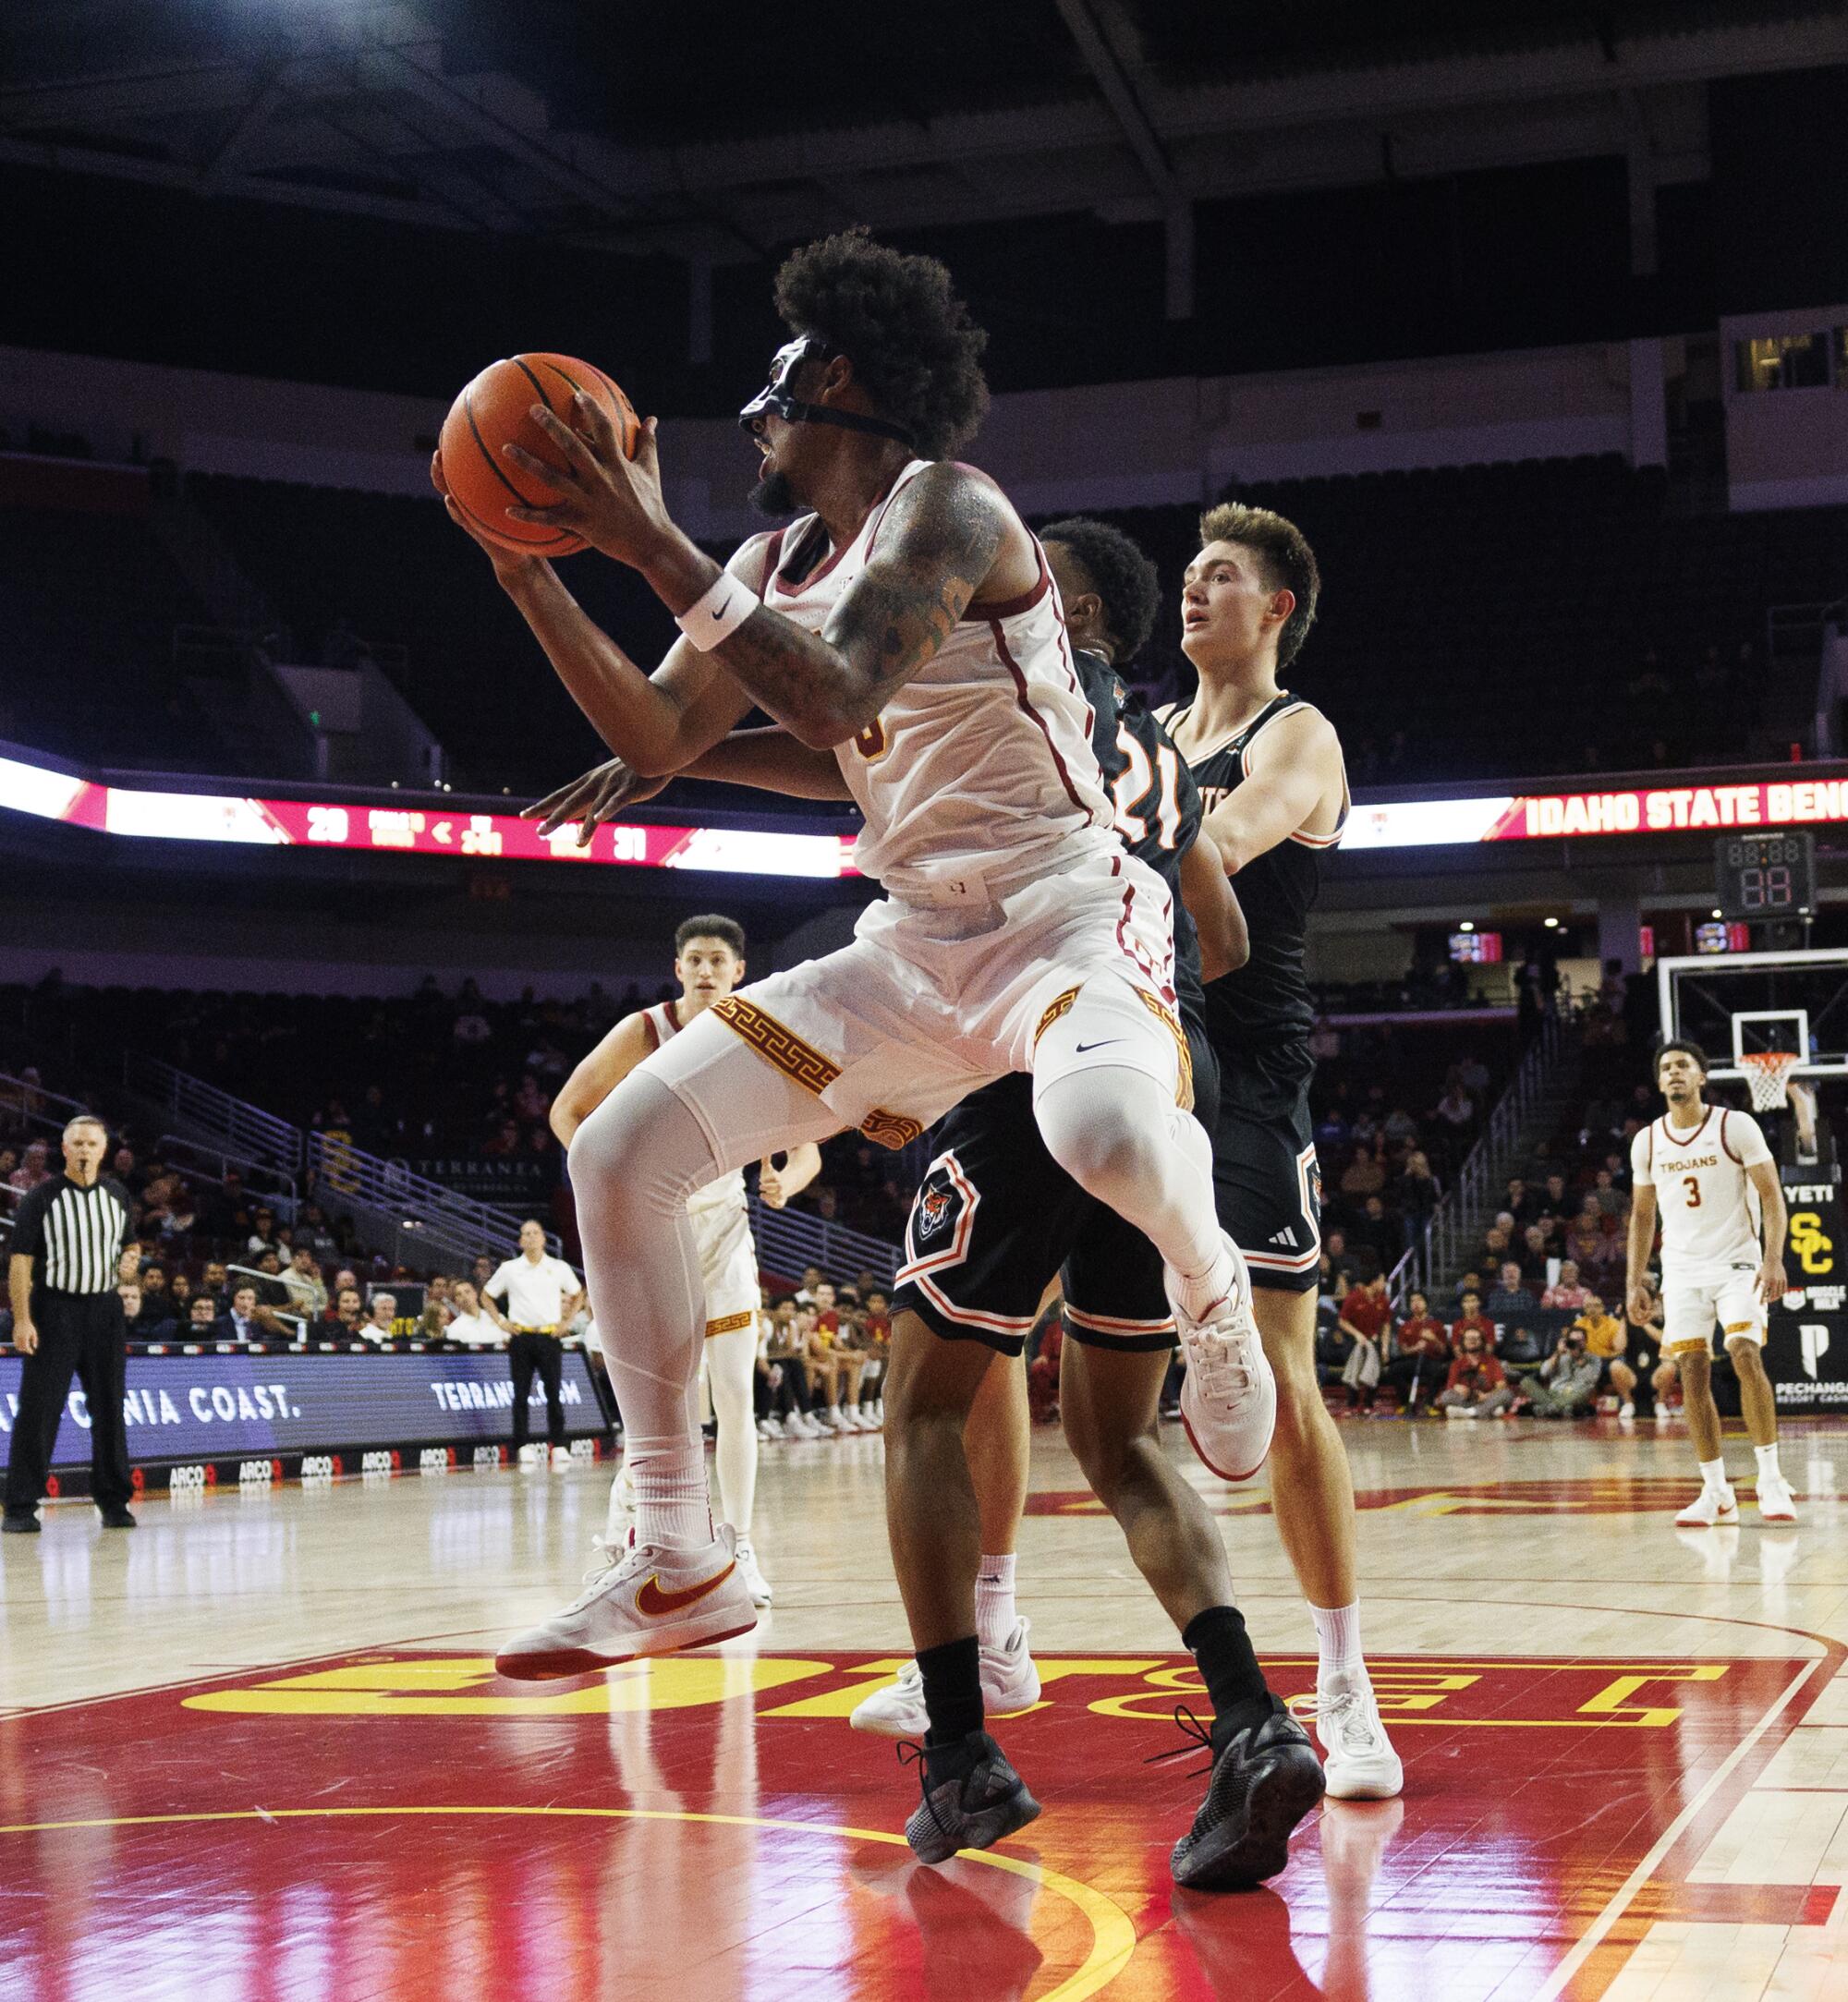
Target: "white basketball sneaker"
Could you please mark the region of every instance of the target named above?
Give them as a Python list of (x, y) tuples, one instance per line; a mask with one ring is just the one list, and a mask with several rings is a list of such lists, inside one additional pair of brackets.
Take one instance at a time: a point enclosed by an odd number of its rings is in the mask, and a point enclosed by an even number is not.
[(760, 1608), (768, 1607), (772, 1601), (772, 1589), (765, 1578), (756, 1558), (753, 1546), (748, 1538), (736, 1542), (736, 1552), (738, 1570), (744, 1580), (753, 1605)]
[(1769, 1523), (1793, 1523), (1797, 1520), (1793, 1490), (1781, 1475), (1758, 1478), (1756, 1488), (1757, 1500), (1763, 1520)]
[[(1040, 1700), (1040, 1681), (1027, 1644), (1030, 1622), (1020, 1618), (1003, 1648), (980, 1648), (980, 1680), (985, 1711), (991, 1717), (1010, 1715), (1027, 1708)], [(915, 1659), (906, 1663), (895, 1682), (875, 1690), (854, 1709), (849, 1719), (851, 1729), (890, 1739), (922, 1741), (929, 1726), (920, 1671)]]
[(1319, 1682), (1315, 1705), (1315, 1730), (1325, 1754), (1324, 1774), (1328, 1797), (1339, 1800), (1380, 1800), (1397, 1797), (1404, 1786), (1404, 1767), (1384, 1729), (1369, 1678), (1364, 1667)]
[(1697, 1528), (1737, 1523), (1738, 1509), (1735, 1490), (1728, 1484), (1717, 1489), (1704, 1486), (1696, 1499), (1678, 1514), (1675, 1520), (1678, 1525)]
[(1257, 1473), (1268, 1454), (1275, 1424), (1276, 1385), (1252, 1312), (1249, 1275), (1244, 1257), (1230, 1236), (1222, 1238), (1234, 1263), (1234, 1283), (1201, 1320), (1195, 1320), (1180, 1304), (1178, 1276), (1171, 1269), (1164, 1274), (1164, 1283), (1187, 1365), (1181, 1393), (1182, 1420), (1196, 1451), (1211, 1471), (1226, 1481), (1244, 1481)]
[(640, 1656), (662, 1655), (714, 1644), (753, 1630), (757, 1616), (738, 1561), (733, 1530), (722, 1523), (711, 1543), (690, 1551), (669, 1551), (634, 1543), (587, 1575), (586, 1588), (571, 1605), (542, 1623), (514, 1636), (496, 1656), (496, 1672), (509, 1679), (536, 1680), (583, 1675)]

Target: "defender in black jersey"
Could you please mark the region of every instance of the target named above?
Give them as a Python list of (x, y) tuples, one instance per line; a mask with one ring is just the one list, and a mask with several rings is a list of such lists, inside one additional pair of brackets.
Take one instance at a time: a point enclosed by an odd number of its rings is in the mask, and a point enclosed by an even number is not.
[(1307, 1104), (1313, 1064), (1307, 1042), (1315, 1017), (1305, 968), (1307, 922), (1319, 888), (1320, 855), (1339, 842), (1350, 804), (1340, 743), (1331, 724), (1313, 706), (1279, 685), (1313, 624), (1320, 582), (1312, 550), (1295, 526), (1268, 510), (1224, 503), (1200, 520), (1201, 548), (1184, 578), (1182, 647), (1199, 676), (1197, 695), (1163, 718), (1192, 769), (1207, 812), (1204, 826), (1238, 892), (1252, 940), (1246, 964), (1208, 988), (1207, 1026), (1221, 1063), (1221, 1101), (1213, 1136), (1219, 1216), (1251, 1266), (1255, 1315), (1276, 1380), (1277, 1415), (1270, 1457), (1270, 1497), (1280, 1533), (1315, 1620), (1319, 1641), (1317, 1727), (1327, 1754), (1328, 1791), (1336, 1798), (1382, 1798), (1401, 1791), (1404, 1772), (1384, 1731), (1358, 1644), (1352, 1480), (1339, 1434), (1321, 1400), (1313, 1354), (1319, 1252), (1319, 1190)]

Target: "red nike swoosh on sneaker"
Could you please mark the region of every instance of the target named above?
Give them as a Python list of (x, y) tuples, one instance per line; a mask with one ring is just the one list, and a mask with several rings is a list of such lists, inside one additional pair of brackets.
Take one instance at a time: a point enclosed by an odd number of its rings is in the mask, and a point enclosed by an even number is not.
[(734, 1561), (717, 1574), (693, 1586), (671, 1593), (662, 1590), (657, 1573), (650, 1573), (638, 1593), (635, 1603), (638, 1613), (650, 1618), (663, 1617), (686, 1608), (714, 1591), (731, 1576), (736, 1568)]

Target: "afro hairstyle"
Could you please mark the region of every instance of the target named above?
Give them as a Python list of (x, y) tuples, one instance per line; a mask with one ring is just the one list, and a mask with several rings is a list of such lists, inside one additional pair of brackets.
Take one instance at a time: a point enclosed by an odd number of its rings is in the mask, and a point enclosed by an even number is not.
[(853, 362), (855, 373), (881, 416), (909, 430), (920, 457), (947, 458), (975, 434), (988, 409), (989, 394), (980, 361), (988, 335), (973, 323), (944, 264), (930, 257), (905, 254), (874, 240), (862, 226), (819, 239), (792, 253), (780, 267), (775, 283), (776, 309), (793, 335), (815, 334)]

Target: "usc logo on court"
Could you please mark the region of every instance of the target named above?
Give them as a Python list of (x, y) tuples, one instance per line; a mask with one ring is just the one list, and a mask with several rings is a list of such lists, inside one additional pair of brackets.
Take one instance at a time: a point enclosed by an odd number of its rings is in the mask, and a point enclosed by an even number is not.
[(1792, 1215), (1790, 1220), (1790, 1240), (1792, 1251), (1807, 1275), (1818, 1276), (1829, 1273), (1834, 1269), (1833, 1240), (1822, 1232), (1820, 1215), (1814, 1211), (1798, 1211)]

